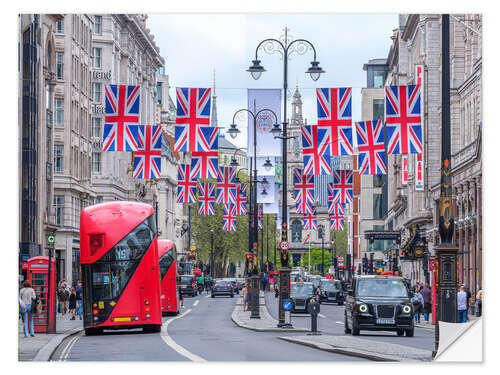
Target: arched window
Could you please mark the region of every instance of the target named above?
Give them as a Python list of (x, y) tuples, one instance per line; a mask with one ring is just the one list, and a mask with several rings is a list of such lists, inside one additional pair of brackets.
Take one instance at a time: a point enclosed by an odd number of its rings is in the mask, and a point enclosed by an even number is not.
[(301, 221), (296, 219), (292, 223), (292, 242), (301, 242), (302, 240), (302, 225)]

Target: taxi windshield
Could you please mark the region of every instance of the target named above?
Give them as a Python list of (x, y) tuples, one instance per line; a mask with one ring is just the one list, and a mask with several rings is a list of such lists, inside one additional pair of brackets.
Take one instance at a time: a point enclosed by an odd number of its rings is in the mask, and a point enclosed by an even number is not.
[(312, 295), (313, 293), (313, 285), (309, 284), (300, 284), (292, 283), (291, 288), (291, 294), (294, 295)]
[(341, 286), (340, 282), (336, 281), (337, 282), (332, 281), (330, 282), (322, 283), (322, 288), (327, 291), (339, 291), (341, 290)]
[(408, 297), (408, 292), (406, 286), (402, 280), (395, 280), (387, 278), (383, 278), (379, 279), (375, 278), (371, 278), (369, 279), (363, 279), (359, 280), (356, 289), (356, 295), (360, 297)]

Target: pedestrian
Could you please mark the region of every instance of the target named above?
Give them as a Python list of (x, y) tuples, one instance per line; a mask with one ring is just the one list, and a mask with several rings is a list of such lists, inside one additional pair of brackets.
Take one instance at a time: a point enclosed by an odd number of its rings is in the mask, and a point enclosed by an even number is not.
[(246, 310), (248, 300), (248, 296), (247, 287), (246, 284), (242, 290), (242, 295), (243, 307), (243, 311), (247, 311)]
[(81, 282), (78, 282), (76, 290), (76, 313), (79, 317), (81, 321), (82, 319), (82, 287)]
[[(22, 285), (23, 287), (20, 291), (19, 297), (24, 304), (25, 308), (23, 315), (23, 319), (24, 337), (35, 336), (34, 333), (33, 316), (36, 309), (38, 303), (38, 299), (36, 294), (29, 281), (25, 280)], [(28, 323), (29, 325), (29, 333), (28, 330)]]
[(465, 288), (466, 293), (467, 297), (467, 310), (466, 314), (467, 322), (469, 319), (469, 311), (471, 304), (471, 296), (472, 296), (470, 291), (468, 287), (465, 287), (465, 285), (463, 285)]
[(182, 290), (180, 284), (178, 287), (178, 291), (179, 299), (181, 304), (181, 308), (184, 308), (184, 303)]
[(71, 312), (72, 316), (70, 320), (75, 320), (76, 318), (75, 314), (76, 306), (76, 291), (74, 287), (71, 287), (70, 291), (69, 302), (69, 311)]
[(58, 294), (60, 306), (60, 311), (62, 315), (65, 315), (67, 311), (67, 304), (66, 304), (68, 297), (69, 299), (69, 294), (67, 294), (66, 289), (64, 282), (62, 279), (58, 288)]
[(457, 294), (457, 301), (458, 319), (458, 323), (466, 323), (467, 319), (467, 294), (464, 286), (460, 286), (460, 290)]
[(420, 323), (420, 314), (421, 314), (424, 303), (424, 299), (417, 286), (415, 290), (414, 296), (411, 298), (411, 302), (413, 306), (414, 310), (414, 318), (416, 323)]
[(430, 289), (429, 284), (426, 283), (420, 292), (423, 298), (424, 302), (423, 311), (426, 324), (429, 323), (429, 315), (431, 311), (432, 294)]
[(201, 296), (201, 294), (204, 288), (204, 277), (200, 275), (197, 279), (198, 291)]
[(476, 297), (477, 305), (478, 309), (477, 316), (481, 316), (482, 312), (482, 289), (481, 289), (477, 292)]
[(26, 306), (24, 302), (22, 300), (20, 296), (18, 297), (19, 309), (19, 316), (22, 320), (22, 321), (24, 325), (24, 314), (26, 311)]

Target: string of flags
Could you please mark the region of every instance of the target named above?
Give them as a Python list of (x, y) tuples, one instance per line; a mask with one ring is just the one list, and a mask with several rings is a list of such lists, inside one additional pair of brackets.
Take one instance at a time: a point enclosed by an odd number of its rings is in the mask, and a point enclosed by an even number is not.
[[(317, 221), (314, 192), (314, 175), (333, 175), (334, 182), (328, 184), (328, 212), (330, 216), (332, 230), (343, 230), (344, 206), (353, 202), (353, 170), (334, 170), (331, 165), (332, 158), (344, 155), (357, 155), (360, 174), (387, 174), (387, 154), (402, 154), (405, 158), (409, 154), (416, 154), (417, 165), (422, 166), (423, 141), (422, 140), (421, 85), (385, 86), (385, 120), (379, 119), (352, 123), (352, 88), (320, 88), (316, 90), (317, 104), (317, 124), (301, 126), (303, 163), (305, 168), (295, 170), (293, 179), (297, 214), (304, 214), (304, 229), (317, 229)], [(236, 216), (247, 215), (246, 197), (247, 185), (235, 183), (236, 168), (218, 166), (218, 148), (219, 128), (210, 124), (211, 104), (211, 88), (176, 88), (177, 110), (175, 129), (174, 151), (191, 153), (191, 164), (178, 164), (177, 203), (198, 203), (198, 214), (203, 215), (215, 215), (214, 203), (224, 204), (224, 215), (223, 230), (236, 231)], [(162, 130), (160, 125), (139, 124), (140, 112), (140, 85), (113, 85), (105, 85), (105, 119), (102, 144), (104, 152), (123, 151), (133, 153), (133, 179), (152, 179), (161, 177), (161, 162)], [(218, 183), (202, 182), (198, 185), (198, 179), (216, 179)], [(261, 228), (262, 205), (260, 205), (258, 223)]]

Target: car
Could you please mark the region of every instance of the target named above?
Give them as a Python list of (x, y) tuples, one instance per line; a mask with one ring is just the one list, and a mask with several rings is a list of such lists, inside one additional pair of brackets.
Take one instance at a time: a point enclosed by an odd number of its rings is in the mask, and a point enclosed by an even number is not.
[(190, 295), (193, 297), (197, 295), (198, 294), (196, 278), (195, 275), (181, 275), (180, 280), (181, 278), (181, 285), (180, 283), (181, 290), (183, 295)]
[(320, 286), (321, 278), (319, 275), (309, 275), (305, 277), (305, 281), (308, 282), (312, 282), (315, 288), (317, 288)]
[(236, 278), (224, 278), (223, 280), (231, 282), (231, 283), (233, 287), (233, 291), (237, 294), (239, 294), (239, 291), (240, 289)]
[(403, 278), (394, 276), (372, 275), (355, 276), (352, 282), (352, 289), (348, 289), (348, 294), (345, 299), (344, 320), (344, 330), (346, 334), (359, 335), (361, 330), (384, 331), (396, 331), (398, 336), (403, 336), (414, 337), (413, 307), (410, 300), (412, 294), (408, 289)]
[(343, 305), (344, 301), (344, 293), (342, 287), (341, 281), (330, 279), (326, 281), (321, 281), (319, 287), (320, 291), (319, 296), (319, 303), (328, 302), (335, 302), (339, 305)]
[(220, 295), (229, 295), (232, 299), (234, 296), (234, 288), (231, 281), (225, 280), (216, 280), (215, 284), (212, 286), (211, 293), (211, 298), (215, 298), (215, 296)]
[(309, 303), (311, 299), (315, 297), (315, 292), (313, 284), (309, 282), (291, 282), (291, 286), (290, 299), (292, 302), (292, 312), (308, 312), (307, 308)]

